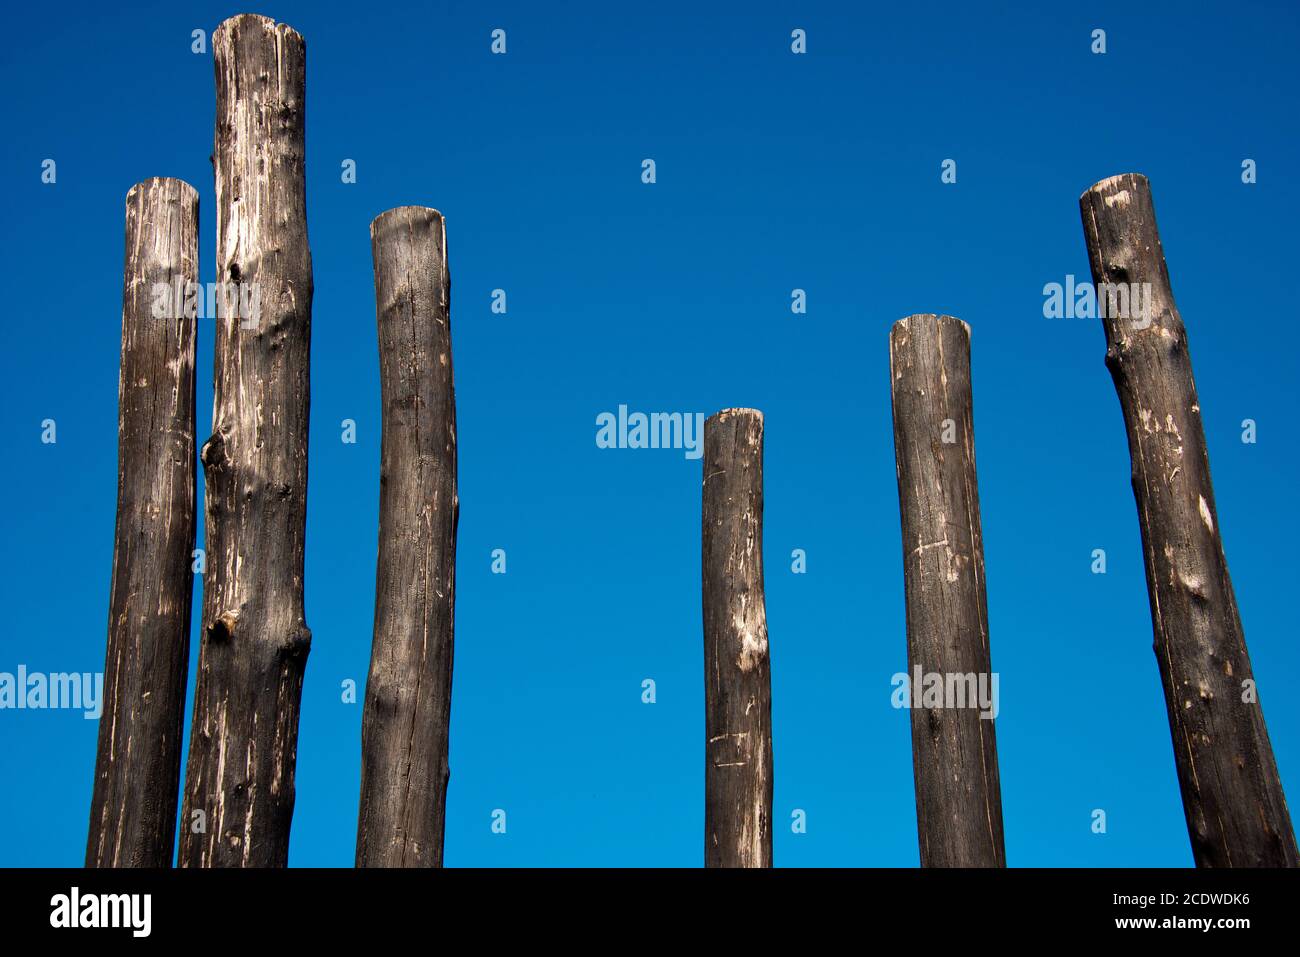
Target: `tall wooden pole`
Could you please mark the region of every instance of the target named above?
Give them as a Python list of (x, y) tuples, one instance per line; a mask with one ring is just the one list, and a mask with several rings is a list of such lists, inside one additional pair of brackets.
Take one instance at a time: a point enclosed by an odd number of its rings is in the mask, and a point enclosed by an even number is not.
[(706, 760), (705, 864), (709, 867), (771, 867), (773, 779), (770, 676), (762, 559), (763, 467), (763, 415), (752, 409), (727, 409), (712, 416), (705, 422), (703, 467), (702, 544), (703, 623), (705, 656)]
[[(952, 316), (913, 315), (894, 323), (890, 338), (892, 405), (902, 533), (914, 775), (921, 863), (925, 867), (1000, 867), (1006, 865), (994, 720), (997, 688), (991, 669), (981, 528), (974, 448), (969, 326)], [(932, 701), (925, 692), (940, 680), (943, 692)]]
[(382, 419), (378, 558), (374, 634), (363, 718), (361, 787), (356, 856), (356, 866), (413, 867), (442, 866), (452, 679), (456, 535), (458, 516), (456, 423), (449, 318), (450, 289), (444, 220), (438, 210), (403, 206), (383, 213), (371, 225), (379, 341)]
[(215, 153), (218, 279), (252, 291), (261, 307), (216, 320), (214, 430), (201, 453), (206, 479), (207, 572), (204, 582), (203, 628), (180, 843), (180, 862), (188, 866), (282, 866), (287, 864), (301, 689), (310, 636), (304, 617), (303, 574), (306, 499), (312, 273), (305, 218), (304, 147), (305, 44), (299, 33), (259, 15), (241, 15), (221, 23), (213, 37), (217, 92)]
[(117, 512), (105, 672), (105, 700), (100, 722), (86, 861), (88, 867), (171, 867), (174, 842), (190, 631), (196, 488), (195, 441), (195, 315), (184, 308), (184, 295), (197, 281), (198, 195), (192, 186), (177, 179), (153, 178), (134, 186), (127, 195), (120, 380)]
[(1300, 858), (1254, 680), (1222, 543), (1186, 332), (1174, 301), (1146, 177), (1128, 173), (1095, 183), (1079, 200), (1098, 304), (1105, 305), (1106, 358), (1121, 405), (1127, 432), (1154, 631), (1154, 648), (1163, 682), (1176, 765), (1194, 859), (1198, 866), (1298, 866)]

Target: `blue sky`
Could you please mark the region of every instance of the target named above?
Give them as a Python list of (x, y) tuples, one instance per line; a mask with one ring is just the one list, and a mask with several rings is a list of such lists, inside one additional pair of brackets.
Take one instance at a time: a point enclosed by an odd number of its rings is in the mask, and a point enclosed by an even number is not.
[[(997, 730), (1010, 865), (1191, 866), (1152, 638), (1124, 430), (1097, 321), (1043, 318), (1043, 284), (1089, 275), (1076, 200), (1092, 182), (1122, 171), (1149, 175), (1178, 304), (1189, 330), (1224, 540), (1278, 764), (1293, 802), (1300, 793), (1300, 700), (1287, 685), (1300, 668), (1294, 625), (1296, 512), (1271, 505), (1294, 489), (1297, 352), (1288, 346), (1297, 216), (1296, 9), (1292, 4), (908, 4), (875, 9), (849, 4), (358, 4), (314, 1), (254, 8), (299, 29), (308, 43), (307, 215), (315, 273), (306, 601), (314, 638), (303, 695), (291, 865), (351, 865), (355, 841), (361, 705), (341, 702), (341, 682), (366, 677), (373, 619), (380, 411), (369, 220), (392, 205), (435, 205), (448, 218), (461, 494), (447, 865), (698, 865), (702, 862), (704, 721), (699, 572), (700, 463), (677, 451), (597, 449), (595, 416), (613, 410), (705, 412), (750, 405), (766, 412), (765, 556), (773, 691), (777, 865), (914, 866), (918, 862), (907, 712), (890, 707), (891, 675), (906, 668), (901, 553), (888, 389), (888, 327), (909, 312), (947, 312), (969, 321), (993, 667), (1001, 674)], [(0, 70), (7, 118), (0, 251), (11, 279), (4, 353), (0, 671), (101, 671), (112, 555), (124, 195), (154, 174), (181, 177), (199, 188), (201, 280), (213, 280), (212, 55), (191, 53), (191, 34), (244, 9), (212, 4), (70, 5), (15, 8)], [(84, 852), (97, 726), (74, 711), (0, 711), (0, 865), (80, 865)], [(205, 323), (198, 342), (198, 436), (210, 434), (213, 328)], [(507, 30), (507, 55), (490, 54), (492, 29)], [(790, 573), (792, 549), (807, 551), (807, 575)], [(807, 54), (790, 53), (792, 29), (807, 30)], [(1091, 574), (1092, 549), (1107, 550), (1107, 574)], [(1106, 29), (1107, 53), (1090, 53), (1092, 29)], [(1241, 442), (1242, 419), (1258, 421), (1258, 443)], [(507, 574), (490, 573), (494, 548), (507, 550)], [(1107, 834), (1091, 833), (1092, 809), (1107, 811)], [(794, 288), (807, 290), (807, 314), (791, 314)], [(40, 443), (45, 418), (57, 420), (57, 444)], [(357, 444), (341, 442), (342, 419), (357, 421)], [(657, 703), (641, 703), (642, 679), (656, 680)], [(807, 812), (807, 834), (790, 832), (793, 810)], [(1257, 161), (1258, 183), (1240, 181), (1245, 158)], [(357, 183), (340, 182), (343, 160), (357, 161)], [(507, 290), (507, 314), (490, 312), (496, 288)], [(40, 181), (45, 158), (57, 161), (57, 183)], [(640, 182), (644, 158), (655, 159), (657, 182)], [(508, 813), (505, 835), (490, 830), (495, 808)], [(940, 165), (952, 158), (958, 182), (940, 183)]]

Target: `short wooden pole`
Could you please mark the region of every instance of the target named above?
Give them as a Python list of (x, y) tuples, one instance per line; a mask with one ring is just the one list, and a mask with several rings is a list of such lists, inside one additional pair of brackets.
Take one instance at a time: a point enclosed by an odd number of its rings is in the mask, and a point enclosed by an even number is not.
[(456, 422), (452, 365), (445, 224), (438, 210), (403, 206), (376, 217), (371, 227), (378, 323), (382, 412), (378, 561), (373, 645), (363, 717), (361, 790), (356, 853), (356, 866), (413, 867), (442, 865), (452, 680), (456, 534), (458, 518)]
[(709, 867), (772, 867), (773, 774), (771, 730), (771, 694), (762, 556), (763, 473), (763, 415), (751, 409), (728, 409), (711, 416), (705, 423), (703, 467), (702, 551), (706, 711), (706, 805), (705, 864)]

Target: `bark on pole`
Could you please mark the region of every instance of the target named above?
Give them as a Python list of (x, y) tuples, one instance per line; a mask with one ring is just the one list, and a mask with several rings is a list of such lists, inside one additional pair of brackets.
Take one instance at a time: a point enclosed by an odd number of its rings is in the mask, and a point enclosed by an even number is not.
[(177, 179), (153, 178), (134, 186), (127, 195), (120, 380), (117, 510), (104, 688), (86, 858), (86, 867), (170, 867), (172, 862), (186, 688), (193, 576), (191, 563), (195, 534), (195, 316), (183, 308), (185, 292), (197, 281), (198, 195), (193, 187)]
[(1178, 776), (1194, 858), (1198, 866), (1298, 866), (1300, 858), (1254, 680), (1220, 535), (1200, 412), (1185, 329), (1175, 304), (1146, 177), (1125, 173), (1097, 183), (1082, 195), (1080, 204), (1091, 269), (1107, 339), (1106, 361), (1118, 394), (1127, 430), (1154, 632), (1154, 647), (1164, 688)]
[(287, 863), (301, 688), (311, 637), (304, 618), (303, 570), (306, 497), (312, 273), (305, 218), (304, 145), (305, 46), (302, 37), (287, 26), (257, 15), (241, 15), (223, 22), (212, 36), (217, 90), (215, 153), (218, 279), (241, 291), (238, 313), (216, 319), (213, 433), (203, 448), (207, 553), (201, 643), (179, 859), (186, 866), (282, 866)]
[(456, 424), (449, 319), (450, 290), (444, 220), (438, 210), (403, 206), (383, 213), (371, 225), (379, 341), (382, 421), (378, 558), (374, 633), (363, 720), (361, 789), (356, 852), (357, 867), (437, 867), (442, 866), (452, 678), (456, 531), (458, 518)]
[[(902, 534), (914, 775), (921, 864), (926, 867), (1001, 867), (1006, 865), (993, 709), (983, 706), (995, 700), (990, 658), (983, 551), (974, 448), (969, 326), (954, 317), (925, 314), (906, 317), (892, 326), (890, 341), (892, 406)], [(945, 686), (940, 708), (930, 706), (923, 692), (929, 675), (939, 675)]]
[(763, 468), (763, 415), (752, 409), (727, 409), (712, 416), (705, 422), (702, 507), (702, 576), (706, 722), (706, 783), (705, 863), (707, 867), (771, 867), (773, 779), (770, 676), (762, 558)]

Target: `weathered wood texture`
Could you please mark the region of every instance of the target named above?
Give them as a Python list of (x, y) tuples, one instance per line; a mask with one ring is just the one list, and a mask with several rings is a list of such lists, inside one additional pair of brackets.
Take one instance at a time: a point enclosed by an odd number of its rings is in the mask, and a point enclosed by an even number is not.
[[(947, 686), (950, 676), (972, 676), (992, 690), (984, 564), (974, 445), (969, 326), (952, 316), (913, 315), (894, 323), (890, 338), (891, 388), (902, 535), (909, 673), (939, 674)], [(924, 701), (911, 700), (911, 721), (918, 832), (922, 867), (995, 867), (1006, 866), (994, 720), (971, 697), (967, 680), (964, 701), (944, 700), (945, 708), (922, 707)]]
[(706, 741), (705, 864), (709, 867), (771, 867), (773, 776), (770, 678), (762, 554), (763, 474), (763, 415), (756, 410), (728, 408), (705, 421), (702, 506), (702, 580), (705, 665)]
[(1118, 393), (1128, 437), (1154, 631), (1154, 648), (1163, 682), (1178, 777), (1194, 858), (1198, 866), (1298, 866), (1297, 847), (1260, 703), (1242, 700), (1254, 680), (1220, 535), (1200, 411), (1184, 326), (1174, 301), (1147, 179), (1135, 173), (1099, 181), (1081, 196), (1080, 207), (1098, 303), (1112, 313), (1103, 284), (1150, 284), (1139, 301), (1150, 308), (1105, 317), (1106, 361)]
[[(171, 867), (173, 851), (188, 663), (196, 493), (195, 432), (195, 316), (175, 307), (197, 277), (198, 195), (193, 187), (177, 179), (153, 178), (134, 186), (127, 195), (120, 380), (117, 510), (103, 701), (86, 858), (87, 867)], [(160, 285), (172, 291), (158, 295)]]
[[(203, 627), (180, 844), (180, 862), (189, 866), (282, 866), (287, 863), (302, 679), (311, 639), (304, 617), (303, 571), (306, 498), (312, 273), (305, 218), (304, 145), (305, 44), (294, 30), (257, 15), (241, 15), (221, 23), (213, 37), (217, 95), (215, 153), (218, 279), (248, 285), (260, 297), (260, 315), (223, 316), (216, 322), (214, 429), (201, 454), (206, 480), (207, 571), (204, 582)], [(206, 830), (198, 834), (195, 811), (204, 811)]]
[(452, 681), (456, 535), (458, 516), (456, 427), (449, 316), (450, 289), (444, 219), (436, 209), (403, 206), (383, 213), (371, 225), (379, 341), (382, 418), (378, 557), (374, 633), (363, 720), (361, 789), (356, 852), (356, 866), (423, 867), (442, 866)]

